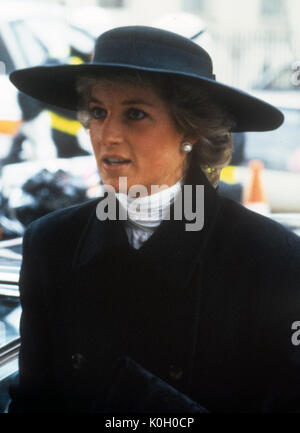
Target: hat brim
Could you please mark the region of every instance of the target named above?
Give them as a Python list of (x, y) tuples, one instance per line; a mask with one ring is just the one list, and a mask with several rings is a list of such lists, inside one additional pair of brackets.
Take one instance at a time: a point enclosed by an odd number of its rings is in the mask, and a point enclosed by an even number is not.
[(224, 107), (234, 118), (236, 123), (231, 132), (256, 131), (267, 131), (276, 129), (283, 123), (284, 117), (280, 110), (269, 104), (247, 93), (211, 79), (194, 74), (178, 71), (124, 64), (108, 63), (102, 63), (97, 62), (77, 65), (41, 66), (17, 70), (10, 74), (10, 80), (19, 90), (47, 104), (70, 110), (76, 111), (78, 107), (78, 93), (76, 88), (78, 78), (85, 75), (94, 74), (111, 68), (136, 70), (183, 76), (193, 79), (195, 83), (202, 82), (214, 101)]

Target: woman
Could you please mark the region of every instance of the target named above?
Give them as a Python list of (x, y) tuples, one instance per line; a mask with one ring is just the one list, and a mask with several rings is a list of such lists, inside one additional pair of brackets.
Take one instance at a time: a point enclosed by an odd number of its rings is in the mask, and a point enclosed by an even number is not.
[[(69, 109), (77, 109), (80, 120), (88, 128), (102, 180), (108, 196), (55, 212), (34, 222), (28, 229), (24, 238), (20, 289), (22, 306), (20, 367), (19, 384), (12, 392), (10, 411), (155, 412), (221, 412), (290, 411), (299, 410), (299, 353), (292, 337), (292, 325), (299, 317), (300, 239), (276, 223), (218, 195), (217, 188), (220, 169), (230, 160), (232, 150), (230, 131), (269, 130), (279, 127), (284, 118), (277, 109), (247, 94), (215, 81), (210, 56), (194, 43), (178, 35), (157, 29), (139, 26), (114, 29), (98, 37), (93, 63), (78, 66), (38, 67), (14, 72), (10, 79), (21, 90), (43, 101)], [(153, 190), (154, 185), (165, 188), (158, 192)]]

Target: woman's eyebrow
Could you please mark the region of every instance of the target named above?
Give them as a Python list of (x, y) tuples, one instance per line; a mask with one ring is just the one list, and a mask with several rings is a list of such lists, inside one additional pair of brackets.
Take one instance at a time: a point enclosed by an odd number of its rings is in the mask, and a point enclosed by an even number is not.
[(131, 100), (126, 100), (122, 102), (122, 105), (145, 105), (153, 107), (153, 104), (150, 103), (144, 100), (140, 99), (129, 99)]
[(101, 100), (98, 99), (93, 97), (89, 97), (88, 99), (88, 103), (89, 103), (93, 102), (102, 104)]
[[(145, 105), (153, 107), (154, 105), (142, 99), (132, 99), (128, 100), (124, 100), (122, 103), (122, 105)], [(94, 102), (95, 103), (103, 104), (103, 102), (101, 100), (94, 97), (90, 97), (88, 100), (88, 103)]]

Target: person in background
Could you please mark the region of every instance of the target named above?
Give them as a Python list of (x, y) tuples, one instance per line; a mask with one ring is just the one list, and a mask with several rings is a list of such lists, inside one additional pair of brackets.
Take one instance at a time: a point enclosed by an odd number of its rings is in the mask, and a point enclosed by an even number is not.
[[(81, 147), (78, 136), (78, 134), (82, 126), (77, 120), (76, 111), (66, 110), (52, 105), (46, 104), (22, 92), (18, 92), (18, 100), (22, 115), (22, 124), (18, 134), (14, 137), (9, 154), (1, 161), (2, 165), (24, 161), (23, 154), (23, 146), (25, 141), (28, 140), (31, 146), (29, 151), (30, 159), (39, 159), (66, 158), (77, 156), (90, 155), (89, 151)], [(76, 47), (70, 46), (70, 56), (67, 60), (68, 64), (81, 64), (88, 60), (90, 56), (84, 52), (80, 52)], [(63, 63), (60, 59), (49, 58), (44, 65), (58, 65)]]

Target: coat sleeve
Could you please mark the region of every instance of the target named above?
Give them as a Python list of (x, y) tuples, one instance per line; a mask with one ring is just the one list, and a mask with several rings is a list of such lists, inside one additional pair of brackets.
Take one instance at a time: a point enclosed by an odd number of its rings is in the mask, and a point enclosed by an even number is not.
[(33, 238), (37, 237), (32, 229), (28, 228), (25, 233), (23, 241), (23, 260), (21, 268), (19, 287), (22, 310), (20, 325), (20, 329), (21, 345), (19, 357), (19, 375), (16, 382), (11, 386), (10, 391), (11, 401), (9, 407), (9, 412), (45, 412), (58, 410), (58, 399), (54, 391), (54, 381), (51, 362), (52, 357), (51, 352), (51, 347), (46, 322), (47, 312), (40, 275), (40, 271), (37, 258), (38, 254), (37, 249), (33, 245)]

